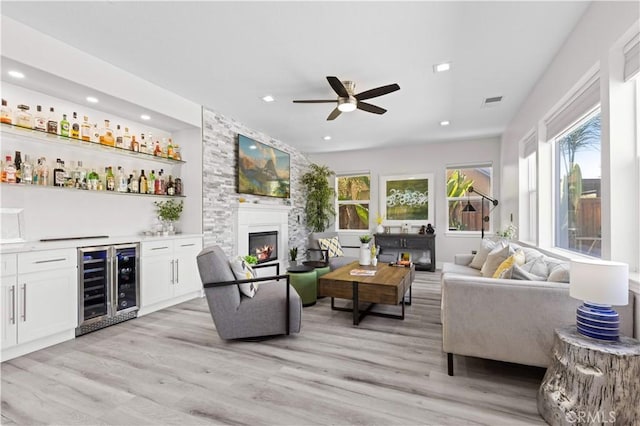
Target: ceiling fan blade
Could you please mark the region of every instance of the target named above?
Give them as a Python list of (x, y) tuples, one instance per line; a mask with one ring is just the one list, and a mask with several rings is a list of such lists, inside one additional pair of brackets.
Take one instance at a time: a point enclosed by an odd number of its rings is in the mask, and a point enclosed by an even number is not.
[(337, 108), (335, 108), (329, 115), (327, 118), (327, 121), (333, 120), (338, 117), (341, 113), (341, 111)]
[(371, 104), (363, 102), (358, 102), (357, 104), (357, 108), (371, 113), (380, 114), (384, 114), (387, 110)]
[(293, 100), (293, 103), (334, 103), (338, 101), (334, 99), (332, 100)]
[(364, 100), (384, 95), (396, 91), (400, 89), (399, 85), (394, 83), (389, 85), (383, 86), (365, 91), (355, 95), (355, 98), (360, 101), (360, 100)]
[(349, 94), (347, 90), (342, 83), (337, 77), (333, 76), (328, 76), (326, 77), (333, 90), (341, 97), (349, 97)]

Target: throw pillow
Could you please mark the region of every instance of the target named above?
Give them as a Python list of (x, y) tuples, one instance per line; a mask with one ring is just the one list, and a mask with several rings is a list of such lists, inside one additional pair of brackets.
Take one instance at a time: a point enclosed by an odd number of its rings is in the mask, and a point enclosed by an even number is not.
[(544, 256), (534, 258), (534, 259), (525, 263), (522, 267), (523, 270), (538, 277), (543, 281), (546, 281), (549, 273), (548, 268), (547, 262), (545, 260)]
[(565, 262), (560, 262), (562, 263), (550, 264), (550, 272), (547, 281), (551, 282), (555, 282), (570, 283), (570, 268), (569, 264)]
[[(247, 264), (241, 255), (229, 261), (229, 263), (236, 280), (243, 280), (256, 278), (256, 275), (253, 269), (248, 263)], [(243, 283), (238, 285), (241, 292), (248, 297), (253, 298), (258, 290), (258, 283)]]
[(520, 266), (524, 264), (525, 256), (523, 249), (517, 249), (514, 253), (501, 263), (494, 273), (492, 278), (500, 278), (507, 279), (511, 278), (512, 272), (514, 265)]
[(337, 236), (332, 238), (320, 238), (318, 241), (320, 248), (324, 250), (328, 250), (329, 257), (340, 257), (344, 255), (341, 245)]
[(502, 262), (504, 262), (508, 257), (514, 253), (513, 249), (507, 245), (508, 246), (503, 247), (499, 246), (490, 253), (487, 257), (487, 259), (482, 267), (481, 271), (482, 277), (492, 277)]
[(488, 255), (496, 246), (496, 242), (491, 240), (486, 239), (482, 239), (481, 244), (471, 262), (468, 266), (472, 267), (472, 268), (480, 270), (484, 264), (486, 260)]
[(527, 271), (520, 266), (514, 265), (512, 269), (511, 279), (518, 280), (540, 281), (544, 281), (545, 279), (544, 277), (533, 274)]

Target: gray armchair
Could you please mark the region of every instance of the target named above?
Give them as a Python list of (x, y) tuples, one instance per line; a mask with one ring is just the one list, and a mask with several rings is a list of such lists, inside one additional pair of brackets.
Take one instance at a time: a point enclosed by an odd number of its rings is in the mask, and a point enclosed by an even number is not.
[[(280, 275), (244, 280), (236, 280), (226, 256), (219, 246), (211, 246), (203, 249), (197, 256), (197, 264), (212, 318), (219, 336), (223, 339), (239, 339), (295, 333), (300, 331), (302, 311), (302, 302), (296, 291), (291, 289), (288, 275)], [(253, 299), (242, 295), (237, 284), (260, 281), (259, 289)]]
[(338, 233), (334, 231), (329, 231), (327, 232), (314, 232), (309, 235), (309, 245), (307, 249), (309, 254), (310, 260), (323, 260), (329, 264), (331, 271), (359, 259), (356, 257), (345, 256), (333, 257), (329, 257), (327, 250), (320, 249), (319, 239), (324, 238), (330, 238), (337, 237)]

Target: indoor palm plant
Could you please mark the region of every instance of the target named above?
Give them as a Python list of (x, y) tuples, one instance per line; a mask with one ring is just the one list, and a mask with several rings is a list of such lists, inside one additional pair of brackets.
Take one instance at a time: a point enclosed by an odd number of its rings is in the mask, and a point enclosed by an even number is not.
[(315, 164), (311, 164), (308, 171), (302, 177), (302, 183), (305, 187), (306, 197), (305, 211), (307, 226), (314, 232), (322, 232), (327, 228), (335, 214), (334, 203), (334, 197), (335, 191), (329, 184), (329, 178), (335, 173), (326, 166), (322, 166)]

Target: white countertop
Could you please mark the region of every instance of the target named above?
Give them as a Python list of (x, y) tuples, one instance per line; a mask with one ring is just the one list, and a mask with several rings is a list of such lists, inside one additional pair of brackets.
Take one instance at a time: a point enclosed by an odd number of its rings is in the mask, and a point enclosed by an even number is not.
[(165, 240), (170, 240), (199, 237), (202, 238), (204, 234), (177, 234), (166, 236), (152, 236), (140, 235), (118, 236), (103, 238), (84, 238), (72, 239), (61, 241), (50, 241), (46, 242), (38, 241), (29, 241), (18, 243), (14, 243), (0, 244), (0, 254), (20, 253), (45, 250), (73, 248), (86, 247), (101, 246), (130, 243), (140, 243)]

